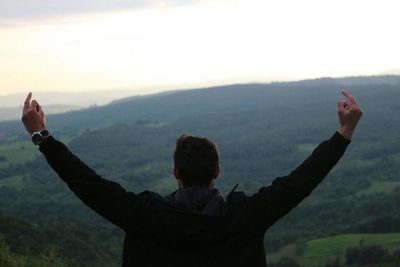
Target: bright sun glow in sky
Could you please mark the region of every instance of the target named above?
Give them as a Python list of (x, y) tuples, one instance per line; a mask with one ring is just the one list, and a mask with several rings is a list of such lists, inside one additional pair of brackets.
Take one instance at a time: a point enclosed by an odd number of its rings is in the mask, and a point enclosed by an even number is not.
[[(66, 5), (53, 14), (51, 8), (44, 14), (30, 14), (24, 8), (24, 14), (18, 14), (19, 9), (11, 4), (0, 3), (0, 9), (11, 8), (17, 14), (11, 15), (0, 14), (0, 94), (31, 90), (82, 91), (106, 89), (134, 88), (137, 94), (194, 85), (208, 85), (222, 83), (311, 78), (326, 76), (371, 75), (400, 67), (400, 37), (398, 28), (400, 24), (400, 1), (337, 0), (333, 1), (310, 0), (210, 1), (151, 1), (147, 4), (135, 5), (107, 10), (104, 6), (105, 1), (97, 1), (103, 4), (102, 10), (91, 10), (87, 6), (81, 11), (68, 9), (68, 0), (58, 0)], [(43, 0), (42, 4), (48, 2), (50, 7), (53, 1)], [(125, 3), (134, 1), (118, 1)]]

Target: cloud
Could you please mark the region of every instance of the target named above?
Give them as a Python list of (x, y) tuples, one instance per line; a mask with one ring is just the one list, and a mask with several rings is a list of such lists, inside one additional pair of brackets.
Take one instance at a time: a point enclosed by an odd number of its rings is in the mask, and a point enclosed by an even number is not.
[(197, 0), (55, 0), (24, 0), (12, 1), (2, 0), (0, 3), (0, 25), (15, 24), (22, 21), (35, 19), (39, 20), (43, 20), (71, 15), (80, 15), (90, 13), (100, 13), (116, 11), (130, 10), (157, 7), (187, 6), (201, 1)]

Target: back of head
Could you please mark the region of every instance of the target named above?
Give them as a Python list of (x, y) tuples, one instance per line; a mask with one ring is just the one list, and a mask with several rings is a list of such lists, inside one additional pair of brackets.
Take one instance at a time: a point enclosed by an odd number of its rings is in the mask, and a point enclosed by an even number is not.
[(180, 179), (184, 186), (208, 186), (215, 177), (216, 179), (216, 172), (219, 162), (219, 156), (216, 144), (207, 138), (187, 135), (182, 135), (177, 139), (176, 148), (174, 155), (174, 164), (179, 173)]

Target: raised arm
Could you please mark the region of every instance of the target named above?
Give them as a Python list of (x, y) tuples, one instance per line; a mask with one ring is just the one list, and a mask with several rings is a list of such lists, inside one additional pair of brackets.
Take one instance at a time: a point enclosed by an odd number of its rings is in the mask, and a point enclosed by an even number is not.
[[(76, 156), (62, 143), (51, 136), (44, 136), (42, 141), (39, 140), (40, 150), (45, 156), (49, 164), (74, 193), (87, 205), (109, 221), (126, 230), (134, 226), (132, 222), (137, 221), (140, 214), (141, 207), (140, 203), (140, 197), (132, 193), (129, 193), (117, 183), (104, 179), (85, 164)], [(36, 100), (31, 101), (32, 94), (30, 92), (24, 104), (22, 120), (28, 133), (32, 134), (42, 132), (46, 127), (45, 113)]]
[(344, 153), (356, 128), (358, 122), (362, 115), (362, 111), (354, 97), (350, 95), (347, 91), (342, 92), (346, 99), (338, 101), (338, 113), (340, 125), (339, 129), (330, 139), (323, 142), (319, 145), (306, 160), (287, 176), (276, 178), (271, 185), (260, 189), (257, 193), (247, 198), (250, 215), (257, 226), (261, 229), (265, 230), (299, 204), (303, 199), (309, 195), (312, 191), (324, 178), (340, 159)]

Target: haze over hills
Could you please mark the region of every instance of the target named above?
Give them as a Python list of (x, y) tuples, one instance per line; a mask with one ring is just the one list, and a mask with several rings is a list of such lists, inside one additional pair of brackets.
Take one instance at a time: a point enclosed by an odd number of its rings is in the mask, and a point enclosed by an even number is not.
[[(17, 120), (20, 119), (22, 112), (22, 106), (18, 107), (10, 107), (0, 108), (0, 122), (3, 121)], [(82, 107), (78, 106), (58, 105), (46, 105), (46, 114), (50, 114), (48, 115), (55, 114), (64, 113), (70, 111), (82, 109)]]
[[(396, 85), (400, 83), (400, 76), (387, 75), (387, 76), (332, 78), (326, 78), (293, 82), (262, 84), (243, 84), (212, 87), (204, 89), (197, 89), (173, 91), (144, 96), (135, 96), (117, 100), (109, 105), (94, 107), (54, 117), (48, 116), (49, 123), (55, 131), (61, 130), (65, 134), (71, 132), (76, 133), (83, 129), (104, 127), (116, 123), (134, 123), (138, 120), (149, 119), (168, 121), (176, 119), (183, 114), (196, 114), (213, 110), (233, 109), (248, 105), (267, 105), (271, 99), (277, 98), (275, 92), (280, 91), (284, 95), (291, 95), (291, 89), (310, 86), (316, 88), (321, 87), (321, 94), (323, 99), (334, 96), (328, 94), (334, 92), (324, 89), (328, 86), (336, 88), (335, 97), (341, 89), (351, 86), (361, 86)], [(21, 126), (19, 121), (0, 124), (0, 140), (5, 136), (17, 136), (21, 134)], [(46, 110), (46, 100), (42, 102), (41, 95), (36, 96)], [(287, 97), (292, 104), (296, 102), (294, 97)], [(299, 94), (297, 97), (302, 99), (307, 94)], [(87, 97), (95, 98), (88, 93)], [(259, 94), (264, 91), (264, 95)]]
[[(72, 106), (87, 107), (97, 105), (102, 105), (107, 104), (115, 100), (133, 95), (132, 90), (102, 90), (100, 91), (72, 92), (57, 92), (33, 91), (34, 97), (39, 100), (43, 106), (50, 105), (63, 105)], [(28, 92), (24, 93), (18, 93), (14, 94), (0, 95), (0, 108), (7, 107), (18, 107), (22, 105), (25, 98)]]
[[(134, 94), (134, 90), (113, 90), (89, 91), (76, 93), (64, 92), (44, 92), (42, 91), (34, 92), (34, 98), (39, 99), (42, 106), (46, 107), (46, 114), (53, 114), (64, 113), (70, 111), (78, 110), (91, 107), (106, 105), (112, 103), (114, 104), (123, 102), (127, 102), (140, 98), (150, 98), (156, 96), (170, 95), (180, 91), (187, 91), (183, 89), (167, 91), (159, 93), (144, 95), (138, 95)], [(25, 99), (26, 95), (25, 93), (17, 93), (15, 94), (0, 95), (0, 121), (19, 120), (23, 100)], [(354, 84), (377, 84), (386, 83), (396, 84), (399, 78), (395, 75), (393, 75), (396, 71), (388, 71), (390, 72), (385, 72), (387, 75), (364, 77), (327, 78), (324, 79), (331, 79), (344, 86)], [(217, 88), (222, 86), (213, 86)], [(286, 82), (278, 82), (282, 84)]]
[[(37, 99), (44, 108), (47, 114), (58, 114), (90, 107), (104, 105), (123, 98), (128, 97), (135, 98), (141, 96), (132, 96), (132, 91), (128, 90), (109, 90), (105, 91), (98, 91), (74, 93), (62, 92), (34, 92), (34, 99)], [(0, 121), (19, 120), (23, 102), (26, 97), (26, 93), (16, 93), (18, 94), (0, 95)]]
[[(171, 174), (172, 154), (176, 138), (183, 133), (208, 136), (219, 144), (221, 155), (222, 174), (215, 184), (226, 194), (234, 185), (239, 184), (239, 190), (250, 194), (267, 185), (277, 176), (286, 175), (307, 157), (318, 143), (330, 137), (338, 127), (336, 104), (342, 88), (346, 87), (357, 99), (364, 110), (364, 117), (344, 158), (318, 189), (299, 207), (267, 232), (267, 250), (277, 250), (299, 240), (306, 240), (344, 233), (371, 233), (400, 231), (400, 208), (398, 194), (400, 186), (400, 145), (398, 141), (400, 130), (400, 116), (394, 116), (400, 109), (400, 76), (377, 76), (336, 79), (327, 78), (294, 82), (263, 84), (242, 84), (172, 92), (138, 98), (128, 98), (110, 104), (57, 115), (48, 116), (48, 128), (55, 137), (65, 140), (74, 152), (103, 176), (119, 182), (129, 190), (135, 192), (151, 189), (164, 195), (176, 189), (176, 182)], [(79, 223), (102, 227), (104, 222), (81, 204), (52, 171), (32, 144), (19, 121), (0, 122), (0, 153), (3, 157), (0, 162), (0, 209), (6, 214), (22, 218), (31, 222), (42, 224), (55, 221), (65, 223), (77, 219)], [(121, 252), (122, 242), (117, 245), (107, 237), (103, 241), (116, 246), (113, 251)], [(3, 229), (3, 235), (10, 233)]]

